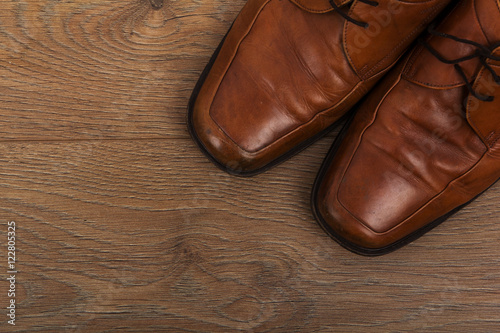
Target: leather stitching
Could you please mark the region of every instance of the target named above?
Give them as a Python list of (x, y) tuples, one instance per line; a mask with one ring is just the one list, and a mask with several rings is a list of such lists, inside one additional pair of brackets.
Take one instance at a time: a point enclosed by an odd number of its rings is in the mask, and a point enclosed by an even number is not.
[[(496, 138), (494, 142), (490, 144), (487, 142), (491, 137), (494, 133), (490, 134), (487, 138), (483, 133), (478, 127), (474, 120), (471, 117), (470, 111), (471, 103), (471, 98), (473, 98), (469, 96), (469, 100), (467, 104), (467, 119), (476, 132), (479, 134), (484, 143), (490, 146), (491, 147), (496, 144), (500, 138), (500, 136)], [(474, 87), (476, 90), (479, 85), (486, 72), (485, 68), (483, 67), (478, 75), (478, 76), (475, 82)], [(491, 60), (487, 62), (491, 64)], [(499, 67), (494, 65), (493, 65), (493, 67)], [(485, 102), (480, 102), (483, 103)]]
[[(250, 33), (252, 30), (258, 18), (264, 9), (272, 0), (267, 0), (260, 8), (250, 25), (248, 26), (248, 30), (241, 36), (234, 49), (232, 52), (232, 56), (219, 80), (213, 94), (210, 105), (212, 105), (213, 101), (219, 90), (220, 86), (231, 66), (232, 65), (241, 45)], [(218, 123), (213, 117), (213, 116), (209, 108), (208, 114), (211, 120), (216, 126), (219, 131), (239, 150), (248, 154), (256, 154), (261, 151), (251, 152), (244, 149), (237, 143), (233, 139)]]
[[(389, 234), (394, 231), (408, 223), (417, 215), (422, 211), (426, 209), (430, 205), (437, 200), (447, 191), (458, 182), (472, 172), (480, 163), (487, 153), (487, 151), (485, 151), (478, 160), (478, 161), (462, 174), (455, 178), (450, 181), (443, 189), (433, 197), (426, 202), (418, 209), (398, 224), (387, 230), (382, 232), (378, 232), (374, 230), (361, 221), (360, 222), (362, 226), (374, 234), (381, 236)], [(464, 190), (462, 186), (456, 185), (457, 186), (453, 189), (453, 193), (459, 191), (466, 196), (470, 196), (470, 192)], [(353, 214), (343, 206), (339, 200), (339, 202), (346, 210), (351, 216)], [(354, 216), (355, 217), (359, 222), (359, 219)]]
[(490, 148), (493, 148), (500, 139), (500, 135), (498, 135), (496, 139), (493, 141), (492, 142), (490, 145)]
[[(413, 30), (393, 48), (393, 50), (384, 57), (377, 63), (366, 73), (358, 73), (363, 70), (361, 69), (358, 70), (349, 54), (349, 49), (347, 44), (350, 34), (349, 27), (352, 27), (352, 23), (346, 21), (344, 32), (345, 37), (344, 40), (344, 47), (350, 63), (357, 75), (363, 80), (367, 79), (369, 77), (374, 73), (380, 70), (380, 68), (387, 59), (395, 54), (401, 46), (410, 39), (413, 39), (415, 35), (421, 31), (422, 26), (426, 26), (429, 20), (425, 20), (420, 24)], [(428, 14), (433, 16), (439, 9), (441, 7), (436, 4)], [(351, 8), (350, 13), (356, 8), (358, 2), (355, 2)], [(418, 6), (423, 3), (417, 3)], [(427, 2), (434, 2), (431, 0)]]
[[(419, 52), (413, 56), (413, 58), (411, 62), (408, 66), (409, 69), (411, 68), (411, 75), (409, 70), (403, 76), (410, 81), (421, 85), (434, 87), (449, 88), (454, 88), (458, 87), (464, 84), (458, 83), (457, 83), (449, 85), (432, 85), (429, 83), (418, 80), (417, 81), (414, 77), (416, 74), (417, 68), (415, 67), (414, 66), (419, 57), (424, 50), (424, 46), (419, 46)], [(442, 26), (446, 20), (450, 19), (449, 18), (453, 13), (453, 11), (452, 11), (446, 15), (439, 25), (440, 26)], [(431, 39), (430, 37), (429, 40)]]
[[(343, 45), (344, 53), (346, 56), (351, 67), (351, 68), (361, 81), (362, 80), (363, 80), (360, 75), (349, 53), (348, 48), (347, 42), (348, 38), (348, 32), (349, 22), (345, 21), (347, 22), (344, 22), (344, 32)], [(352, 15), (352, 11), (356, 4), (356, 3), (351, 6), (349, 13), (350, 17)]]
[[(472, 100), (473, 97), (469, 94), (466, 113), (467, 115), (467, 119), (469, 123), (479, 135), (485, 144), (489, 145), (486, 141), (485, 136), (481, 130), (478, 127), (476, 123), (473, 119), (471, 114), (470, 111)], [(484, 67), (483, 67), (478, 75), (474, 85), (474, 89), (477, 89), (478, 86), (482, 79), (483, 79), (485, 71)], [(484, 102), (479, 102), (482, 103)]]
[(443, 85), (431, 84), (431, 83), (416, 79), (415, 77), (417, 69), (414, 65), (415, 63), (424, 51), (425, 50), (423, 46), (419, 46), (418, 50), (416, 51), (414, 55), (411, 55), (411, 61), (408, 65), (408, 67), (403, 74), (404, 78), (411, 82), (418, 84), (422, 86), (441, 88), (457, 88), (466, 85), (462, 82), (453, 83), (448, 85)]
[(482, 25), (479, 18), (477, 10), (477, 2), (474, 0), (473, 3), (474, 16), (483, 36), (486, 40), (486, 41), (490, 42)]
[[(410, 80), (410, 81), (426, 86), (440, 88), (456, 88), (464, 86), (465, 84), (461, 82), (451, 83), (452, 84), (442, 85), (434, 84), (420, 80), (415, 79), (414, 77), (416, 74), (417, 69), (413, 67), (411, 74), (408, 73), (408, 74), (404, 76)], [(482, 33), (484, 38), (487, 40), (486, 34), (482, 26), (478, 17), (478, 15), (475, 4), (476, 4), (476, 1), (474, 1), (474, 15), (476, 19), (476, 22)], [(451, 13), (447, 15), (447, 17), (442, 21), (444, 22), (450, 15), (451, 17)], [(421, 48), (421, 52), (422, 52), (424, 48), (422, 46)], [(419, 53), (415, 58), (417, 58), (421, 54)], [(413, 61), (411, 65), (412, 67), (413, 65)], [(497, 4), (498, 6), (498, 1)]]
[[(364, 75), (368, 76), (372, 75), (372, 73), (379, 69), (379, 68), (385, 60), (394, 54), (400, 47), (402, 45), (409, 39), (414, 39), (414, 35), (415, 35), (421, 31), (422, 26), (427, 26), (430, 20), (426, 19), (428, 20), (425, 20), (420, 24), (408, 35), (388, 54), (382, 59), (374, 66), (373, 66), (371, 70), (364, 74)], [(438, 7), (436, 5), (433, 10), (429, 14), (433, 15), (438, 11)]]
[[(441, 196), (448, 190), (458, 182), (460, 182), (462, 178), (466, 177), (469, 173), (473, 172), (475, 168), (479, 165), (481, 161), (484, 157), (486, 153), (486, 151), (479, 159), (470, 169), (466, 171), (461, 175), (450, 181), (443, 189), (443, 190), (430, 199), (417, 210), (407, 218), (387, 231), (380, 233), (376, 234), (382, 235), (387, 234), (408, 223), (415, 216), (424, 210)], [(470, 196), (470, 191), (464, 191), (462, 186), (456, 185), (452, 192), (456, 193), (459, 189), (463, 191), (460, 192), (466, 196)]]
[(457, 88), (465, 86), (465, 84), (463, 83), (455, 83), (448, 85), (444, 85), (430, 84), (430, 83), (414, 79), (410, 79), (408, 80), (419, 85), (424, 86), (438, 88)]
[[(266, 151), (271, 149), (282, 140), (287, 138), (302, 130), (302, 128), (309, 125), (325, 114), (336, 108), (341, 108), (344, 104), (349, 102), (352, 96), (361, 89), (363, 89), (362, 85), (363, 81), (357, 83), (355, 87), (340, 101), (334, 105), (319, 112), (306, 122), (292, 129), (268, 145), (256, 151), (249, 151), (243, 148), (230, 137), (213, 118), (211, 113), (209, 113), (210, 118), (217, 127), (232, 144), (239, 150), (250, 156), (253, 156), (261, 154)], [(220, 85), (232, 64), (241, 45), (251, 31), (258, 18), (264, 9), (272, 0), (268, 0), (261, 8), (260, 10), (249, 27), (247, 33), (243, 36), (241, 38), (235, 48), (233, 56), (223, 74), (219, 82), (212, 101), (217, 93)]]
[[(311, 8), (305, 5), (299, 0), (290, 0), (293, 2), (297, 5), (303, 9), (313, 13), (325, 13), (330, 12), (334, 10), (332, 7), (327, 9), (322, 10), (316, 9)], [(349, 1), (347, 0), (345, 1), (344, 1), (339, 4), (336, 5), (341, 6), (342, 6), (346, 4)]]
[(421, 55), (423, 51), (423, 46), (419, 46), (413, 53), (410, 57), (410, 60), (408, 64), (403, 73), (403, 76), (408, 79), (412, 79), (415, 75), (417, 70), (414, 66), (415, 63)]
[[(391, 86), (384, 95), (379, 102), (376, 108), (371, 120), (369, 124), (367, 124), (360, 134), (358, 141), (351, 155), (348, 163), (343, 172), (340, 183), (343, 182), (355, 156), (366, 132), (374, 123), (378, 115), (381, 106), (389, 95), (395, 88), (400, 82), (402, 78), (400, 75)], [(366, 223), (355, 216), (344, 204), (340, 199), (340, 195), (341, 187), (339, 186), (336, 192), (336, 198), (338, 203), (366, 229), (374, 233), (378, 234), (379, 233), (369, 227)], [(330, 196), (331, 192), (333, 189), (332, 187), (328, 192), (327, 196)]]
[(485, 139), (488, 141), (492, 139), (495, 134), (494, 130), (493, 132), (489, 133), (491, 134)]

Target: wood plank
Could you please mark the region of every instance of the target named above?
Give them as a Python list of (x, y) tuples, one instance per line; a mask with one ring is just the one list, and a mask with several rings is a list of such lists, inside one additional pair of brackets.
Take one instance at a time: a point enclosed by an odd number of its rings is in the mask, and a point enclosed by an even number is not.
[[(477, 200), (423, 238), (393, 253), (379, 258), (364, 258), (348, 252), (327, 237), (315, 222), (309, 206), (310, 190), (320, 165), (336, 133), (326, 137), (291, 160), (262, 175), (246, 179), (232, 177), (217, 169), (204, 157), (188, 135), (185, 124), (186, 104), (200, 72), (245, 1), (211, 0), (100, 0), (0, 0), (0, 176), (0, 253), (5, 253), (6, 221), (17, 221), (17, 325), (13, 328), (2, 319), (0, 332), (96, 332), (121, 330), (128, 332), (361, 332), (495, 332), (500, 325), (499, 212), (500, 185), (495, 185)], [(7, 302), (6, 257), (0, 267), (0, 305), (5, 309)]]
[[(435, 332), (494, 331), (500, 323), (499, 220), (496, 202), (500, 196), (500, 186), (493, 187), (475, 202), (429, 234), (395, 253), (378, 258), (364, 258), (344, 250), (326, 236), (314, 221), (309, 208), (310, 189), (319, 166), (332, 140), (331, 135), (282, 165), (263, 175), (247, 179), (232, 177), (216, 169), (188, 139), (147, 141), (27, 142), (0, 144), (0, 157), (2, 226), (0, 237), (5, 238), (5, 220), (15, 220), (18, 226), (18, 280), (19, 324), (14, 330), (68, 331), (89, 332), (120, 328), (125, 331), (181, 331), (226, 332), (238, 330), (290, 332), (347, 332), (430, 331)], [(6, 284), (3, 280), (0, 289), (5, 291)]]
[(184, 134), (183, 128), (188, 100), (197, 78), (221, 39), (243, 5), (245, 1), (160, 1), (161, 9), (148, 0), (110, 1), (95, 0), (54, 2), (47, 0), (25, 1), (0, 0), (0, 107), (3, 115), (0, 121), (0, 140), (140, 138), (178, 137)]

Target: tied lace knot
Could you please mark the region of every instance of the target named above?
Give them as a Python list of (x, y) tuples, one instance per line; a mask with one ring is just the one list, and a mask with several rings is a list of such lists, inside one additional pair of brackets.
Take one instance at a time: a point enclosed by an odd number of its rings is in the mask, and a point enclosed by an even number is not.
[(494, 96), (488, 96), (478, 93), (474, 88), (460, 64), (461, 63), (476, 58), (478, 58), (483, 66), (491, 73), (494, 79), (495, 83), (500, 85), (500, 76), (495, 71), (487, 62), (488, 59), (496, 61), (500, 61), (500, 56), (493, 55), (494, 50), (500, 46), (500, 43), (496, 44), (491, 47), (487, 47), (474, 41), (457, 37), (455, 36), (440, 32), (435, 30), (435, 24), (433, 24), (428, 27), (428, 32), (432, 35), (450, 39), (462, 43), (471, 45), (476, 47), (475, 52), (470, 55), (459, 58), (453, 60), (449, 60), (445, 58), (426, 41), (420, 38), (420, 43), (436, 57), (440, 61), (447, 64), (453, 65), (464, 81), (471, 95), (484, 102), (490, 102), (494, 100)]

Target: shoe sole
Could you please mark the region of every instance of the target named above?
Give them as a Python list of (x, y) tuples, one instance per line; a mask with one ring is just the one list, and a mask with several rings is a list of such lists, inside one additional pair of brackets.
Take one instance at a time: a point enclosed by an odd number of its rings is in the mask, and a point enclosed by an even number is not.
[(378, 256), (390, 253), (414, 241), (422, 236), (448, 219), (457, 212), (471, 203), (490, 188), (495, 185), (496, 181), (484, 191), (466, 203), (456, 208), (412, 233), (397, 241), (391, 244), (381, 248), (365, 248), (347, 240), (335, 232), (326, 222), (320, 213), (317, 204), (317, 200), (319, 187), (323, 180), (329, 165), (334, 158), (348, 129), (354, 118), (354, 113), (347, 121), (332, 145), (322, 165), (314, 183), (311, 198), (311, 204), (314, 217), (322, 229), (339, 244), (348, 250), (357, 254), (365, 256)]

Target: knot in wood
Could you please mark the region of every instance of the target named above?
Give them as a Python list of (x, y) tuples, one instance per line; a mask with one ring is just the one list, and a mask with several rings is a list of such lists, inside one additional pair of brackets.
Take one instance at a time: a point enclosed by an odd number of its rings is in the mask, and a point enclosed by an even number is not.
[(164, 4), (164, 0), (149, 0), (149, 1), (151, 5), (154, 10), (157, 10), (162, 8)]

